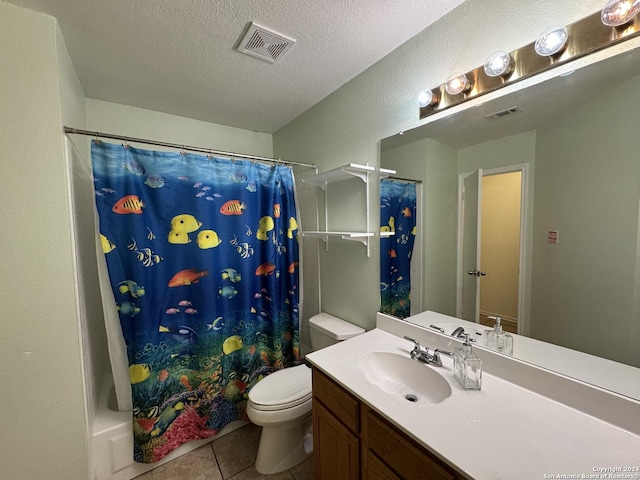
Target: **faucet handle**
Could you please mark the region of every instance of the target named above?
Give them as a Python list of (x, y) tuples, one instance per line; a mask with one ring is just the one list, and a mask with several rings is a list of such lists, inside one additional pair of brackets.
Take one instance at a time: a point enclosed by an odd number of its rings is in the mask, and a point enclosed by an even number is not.
[(405, 339), (410, 341), (414, 343), (416, 347), (416, 348), (420, 348), (420, 344), (418, 340), (412, 338), (407, 336), (404, 336)]
[[(415, 345), (413, 349), (410, 353), (412, 359), (415, 359), (415, 357), (422, 354), (423, 352), (420, 345), (419, 341), (410, 337), (406, 336), (404, 336), (404, 338), (414, 343)], [(428, 354), (428, 348), (427, 347), (423, 353)]]
[(439, 354), (447, 355), (448, 356), (453, 357), (454, 355), (452, 352), (443, 350), (436, 348), (434, 351), (431, 364), (432, 363), (437, 366), (442, 366), (442, 361)]

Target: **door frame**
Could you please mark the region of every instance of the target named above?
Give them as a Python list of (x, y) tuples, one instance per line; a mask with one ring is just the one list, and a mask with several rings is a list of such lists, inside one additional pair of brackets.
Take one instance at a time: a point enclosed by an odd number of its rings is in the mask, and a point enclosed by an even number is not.
[[(530, 330), (529, 317), (529, 310), (527, 302), (530, 297), (529, 293), (530, 263), (526, 259), (530, 257), (530, 241), (529, 234), (531, 226), (529, 218), (529, 164), (516, 164), (502, 167), (490, 168), (482, 168), (483, 172), (482, 177), (515, 172), (521, 172), (520, 241), (518, 287), (518, 324), (517, 333), (521, 335), (528, 335)], [(457, 271), (456, 288), (456, 316), (462, 319), (461, 310), (462, 302), (463, 268), (462, 261), (463, 239), (462, 225), (463, 219), (463, 202), (462, 195), (464, 183), (464, 179), (474, 172), (458, 174), (457, 197), (457, 255), (456, 267)]]

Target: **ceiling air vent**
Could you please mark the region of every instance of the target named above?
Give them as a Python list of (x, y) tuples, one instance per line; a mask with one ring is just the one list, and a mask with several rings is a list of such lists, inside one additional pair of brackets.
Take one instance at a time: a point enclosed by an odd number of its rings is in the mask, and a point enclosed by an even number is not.
[(243, 53), (253, 56), (271, 63), (275, 63), (280, 60), (289, 49), (295, 44), (295, 40), (256, 24), (251, 23), (246, 33), (239, 43), (237, 50)]
[(516, 113), (522, 112), (521, 108), (517, 106), (514, 106), (491, 114), (485, 115), (484, 119), (485, 118), (489, 120), (493, 120), (509, 115)]

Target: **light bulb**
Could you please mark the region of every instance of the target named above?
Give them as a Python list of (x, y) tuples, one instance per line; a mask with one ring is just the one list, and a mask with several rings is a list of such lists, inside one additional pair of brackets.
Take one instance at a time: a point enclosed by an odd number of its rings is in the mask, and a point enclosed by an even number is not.
[(421, 108), (434, 105), (438, 103), (439, 99), (437, 95), (431, 90), (423, 90), (418, 96), (418, 103)]
[(507, 76), (513, 69), (513, 62), (510, 54), (502, 51), (497, 51), (488, 57), (484, 64), (484, 73), (490, 77)]
[(537, 39), (534, 46), (536, 52), (541, 56), (552, 56), (562, 51), (566, 44), (568, 37), (568, 31), (566, 27), (562, 26), (555, 26), (557, 27), (552, 27), (542, 32)]
[(609, 0), (601, 12), (601, 20), (604, 25), (614, 27), (620, 26), (630, 22), (640, 11), (640, 0)]
[(465, 92), (471, 88), (470, 82), (464, 73), (455, 73), (449, 76), (445, 84), (445, 89), (449, 95), (454, 95)]

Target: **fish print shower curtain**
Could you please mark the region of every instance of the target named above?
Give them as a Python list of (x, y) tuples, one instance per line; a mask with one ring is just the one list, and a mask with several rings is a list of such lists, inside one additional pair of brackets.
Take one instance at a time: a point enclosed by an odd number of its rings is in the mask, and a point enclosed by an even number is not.
[(157, 461), (186, 441), (211, 437), (232, 420), (247, 419), (245, 409), (249, 389), (264, 376), (280, 368), (299, 364), (298, 260), (299, 256), (293, 174), (289, 168), (181, 153), (151, 151), (94, 141), (91, 149), (100, 235), (127, 349), (133, 401), (134, 460), (145, 463)]
[(383, 178), (380, 183), (381, 219), (381, 232), (395, 233), (388, 236), (381, 235), (380, 244), (381, 259), (380, 268), (381, 312), (401, 318), (407, 318), (410, 314), (410, 294), (411, 290), (410, 273), (411, 258), (416, 234), (416, 187), (415, 183)]

